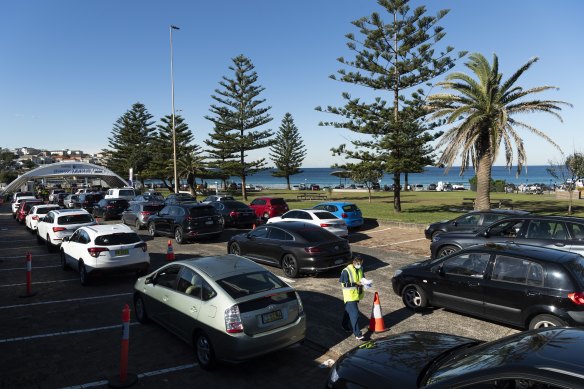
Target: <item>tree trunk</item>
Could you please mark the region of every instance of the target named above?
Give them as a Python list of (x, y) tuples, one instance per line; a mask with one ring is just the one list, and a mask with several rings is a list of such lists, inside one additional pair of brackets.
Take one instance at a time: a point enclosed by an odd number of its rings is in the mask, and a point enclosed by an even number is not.
[(404, 189), (407, 191), (409, 191), (409, 184), (408, 173), (404, 173)]
[(367, 186), (369, 198), (369, 203), (371, 203), (371, 187), (369, 186)]
[(477, 195), (475, 201), (475, 210), (483, 210), (490, 209), (490, 186), (491, 180), (492, 158), (490, 152), (485, 152), (479, 159), (478, 163), (477, 176)]
[(248, 199), (247, 200), (246, 182), (246, 176), (244, 175), (241, 176), (242, 184), (242, 195), (244, 200), (247, 201)]
[(286, 176), (287, 184), (287, 189), (290, 190), (291, 190), (290, 181), (290, 176), (288, 176), (290, 175)]
[(400, 194), (401, 188), (400, 177), (400, 173), (394, 173), (393, 177), (394, 183), (394, 212), (401, 212), (401, 205)]

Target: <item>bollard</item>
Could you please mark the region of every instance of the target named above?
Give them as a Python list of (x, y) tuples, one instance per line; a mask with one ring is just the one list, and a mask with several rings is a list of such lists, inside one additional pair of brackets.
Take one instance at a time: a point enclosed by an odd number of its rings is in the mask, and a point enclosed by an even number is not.
[(115, 377), (109, 380), (108, 385), (115, 388), (123, 388), (131, 386), (137, 383), (138, 379), (137, 375), (128, 372), (129, 337), (130, 321), (130, 309), (127, 303), (122, 311), (122, 317), (123, 327), (121, 346), (120, 369), (119, 377)]
[(26, 294), (19, 296), (22, 297), (31, 297), (37, 294), (35, 293), (32, 292), (32, 256), (30, 252), (29, 251), (26, 255)]

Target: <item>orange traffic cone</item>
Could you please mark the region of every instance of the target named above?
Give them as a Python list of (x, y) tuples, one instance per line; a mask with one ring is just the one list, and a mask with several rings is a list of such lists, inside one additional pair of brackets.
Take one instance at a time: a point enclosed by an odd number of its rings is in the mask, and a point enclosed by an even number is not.
[(375, 292), (374, 300), (371, 314), (369, 327), (369, 331), (378, 333), (379, 332), (384, 332), (389, 329), (386, 329), (381, 311), (381, 308), (379, 299), (378, 292)]
[(175, 257), (172, 245), (171, 240), (168, 240), (168, 246), (167, 250), (166, 259), (168, 261), (174, 261), (175, 259)]

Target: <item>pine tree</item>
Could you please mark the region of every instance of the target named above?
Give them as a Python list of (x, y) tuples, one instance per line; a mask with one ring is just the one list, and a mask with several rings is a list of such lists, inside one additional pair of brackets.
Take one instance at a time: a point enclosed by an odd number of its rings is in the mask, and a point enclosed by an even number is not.
[(237, 149), (233, 149), (236, 142), (236, 135), (229, 133), (230, 129), (220, 124), (224, 121), (216, 121), (213, 132), (209, 134), (209, 138), (203, 141), (209, 148), (204, 150), (208, 155), (208, 166), (216, 171), (209, 171), (206, 175), (210, 178), (221, 178), (223, 182), (223, 187), (226, 187), (226, 180), (231, 176), (236, 174), (237, 160), (238, 158)]
[[(156, 126), (157, 133), (153, 140), (150, 150), (152, 161), (149, 166), (148, 173), (151, 178), (155, 177), (161, 179), (168, 190), (174, 193), (174, 188), (172, 184), (174, 177), (172, 115), (167, 115), (159, 120), (163, 123)], [(177, 163), (183, 156), (192, 153), (194, 149), (193, 143), (193, 135), (184, 120), (180, 115), (176, 115), (175, 120)], [(178, 177), (179, 182), (181, 177)]]
[(270, 159), (274, 162), (276, 169), (271, 175), (275, 177), (286, 177), (287, 189), (291, 190), (290, 181), (290, 176), (304, 172), (300, 168), (307, 152), (302, 139), (290, 113), (286, 113), (283, 119), (275, 138), (274, 144), (270, 147)]
[(150, 146), (155, 129), (151, 120), (153, 116), (149, 114), (145, 106), (139, 102), (132, 105), (132, 108), (119, 118), (114, 125), (112, 132), (112, 136), (108, 138), (109, 144), (109, 150), (103, 150), (110, 155), (107, 161), (107, 167), (119, 175), (123, 177), (127, 176), (130, 168), (133, 168), (134, 173), (138, 176), (144, 186), (144, 172), (148, 166), (151, 160), (150, 154), (146, 151)]
[[(362, 36), (358, 39), (351, 33), (347, 34), (349, 50), (355, 53), (355, 60), (337, 59), (343, 65), (356, 71), (340, 69), (337, 76), (330, 76), (334, 80), (367, 87), (377, 91), (388, 92), (393, 101), (389, 103), (378, 96), (373, 103), (363, 103), (357, 98), (353, 98), (347, 93), (342, 94), (347, 103), (339, 108), (328, 106), (325, 110), (317, 106), (317, 110), (341, 116), (348, 120), (341, 122), (321, 122), (320, 125), (345, 128), (358, 133), (368, 135), (369, 139), (352, 142), (357, 150), (351, 152), (345, 146), (333, 149), (333, 153), (342, 153), (347, 157), (365, 160), (363, 148), (382, 163), (385, 171), (393, 173), (394, 183), (394, 210), (401, 213), (400, 182), (400, 174), (412, 171), (408, 161), (413, 160), (409, 153), (416, 149), (411, 146), (416, 133), (408, 133), (409, 129), (418, 132), (422, 129), (420, 118), (402, 114), (403, 109), (409, 105), (403, 95), (408, 89), (419, 87), (453, 67), (455, 60), (451, 56), (453, 47), (448, 47), (436, 54), (433, 47), (445, 36), (442, 28), (436, 24), (447, 14), (449, 10), (442, 10), (435, 16), (425, 16), (426, 10), (422, 5), (410, 12), (409, 0), (377, 0), (379, 4), (390, 17), (390, 23), (385, 24), (378, 13), (374, 13), (369, 17), (364, 17), (353, 22)], [(459, 58), (467, 53), (461, 52)]]
[(253, 130), (268, 123), (272, 120), (268, 112), (271, 107), (260, 107), (266, 100), (257, 98), (265, 88), (257, 85), (258, 76), (251, 61), (242, 55), (232, 59), (233, 65), (228, 68), (234, 72), (234, 79), (225, 78), (219, 83), (222, 89), (215, 89), (216, 95), (211, 96), (218, 104), (212, 104), (210, 110), (213, 116), (205, 116), (217, 126), (226, 130), (229, 135), (234, 135), (229, 140), (231, 147), (239, 156), (239, 160), (233, 163), (233, 167), (237, 176), (241, 177), (242, 185), (242, 193), (244, 200), (247, 200), (246, 185), (246, 177), (254, 174), (266, 168), (265, 157), (254, 161), (246, 161), (247, 152), (260, 149), (270, 146), (273, 142), (269, 139), (273, 135), (271, 130)]

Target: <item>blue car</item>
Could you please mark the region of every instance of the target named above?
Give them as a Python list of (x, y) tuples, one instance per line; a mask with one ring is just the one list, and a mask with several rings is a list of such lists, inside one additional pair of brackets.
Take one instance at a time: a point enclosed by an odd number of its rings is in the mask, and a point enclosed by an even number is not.
[(348, 202), (342, 202), (324, 202), (317, 205), (312, 208), (314, 209), (325, 210), (333, 214), (339, 218), (344, 220), (348, 228), (353, 229), (358, 228), (363, 225), (364, 219), (363, 219), (361, 211), (356, 204)]

